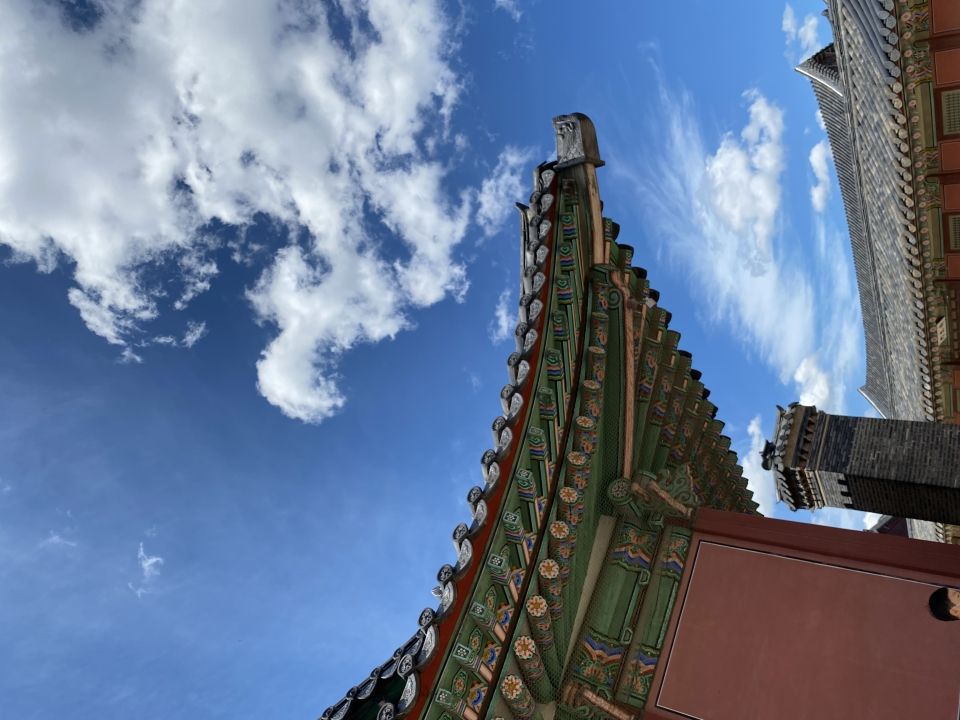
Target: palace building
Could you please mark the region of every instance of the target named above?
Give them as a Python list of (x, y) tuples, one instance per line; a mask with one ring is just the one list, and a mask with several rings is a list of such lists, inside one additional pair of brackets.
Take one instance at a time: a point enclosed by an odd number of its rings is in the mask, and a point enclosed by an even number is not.
[(767, 443), (763, 453), (764, 468), (773, 472), (779, 498), (793, 510), (829, 507), (870, 511), (894, 517), (918, 519), (960, 525), (960, 424), (839, 416), (819, 411), (816, 407), (793, 404), (787, 409), (779, 408), (773, 441)]
[[(828, 134), (848, 222), (862, 312), (866, 349), (866, 380), (860, 391), (885, 419), (960, 423), (960, 108), (960, 4), (954, 0), (828, 0), (825, 12), (833, 31), (833, 42), (797, 67), (812, 84)], [(911, 521), (908, 526), (912, 536), (960, 542), (960, 527)]]
[[(481, 457), (482, 482), (467, 492), (472, 518), (452, 529), (455, 556), (437, 572), (436, 606), (423, 609), (408, 641), (324, 712), (320, 720), (478, 720), (483, 717), (511, 720), (647, 720), (835, 717), (955, 719), (959, 692), (960, 629), (932, 618), (927, 605), (932, 592), (944, 585), (960, 585), (960, 548), (874, 533), (861, 533), (761, 518), (702, 377), (645, 271), (633, 265), (633, 248), (618, 241), (619, 226), (604, 216), (596, 170), (603, 165), (593, 123), (583, 114), (555, 118), (557, 159), (536, 167), (529, 204), (520, 205), (522, 288), (514, 350), (507, 359), (507, 381), (500, 393), (502, 412), (491, 424), (492, 446)], [(898, 653), (873, 652), (875, 643)]]

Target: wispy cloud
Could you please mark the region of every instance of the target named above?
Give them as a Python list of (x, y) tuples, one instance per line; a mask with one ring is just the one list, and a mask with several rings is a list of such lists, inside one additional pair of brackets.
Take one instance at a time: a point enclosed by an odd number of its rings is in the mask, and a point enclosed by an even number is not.
[(508, 339), (512, 333), (513, 325), (515, 322), (515, 313), (511, 313), (510, 307), (511, 303), (512, 292), (510, 288), (506, 288), (500, 294), (494, 312), (494, 316), (488, 327), (488, 335), (492, 343), (496, 345)]
[(798, 26), (795, 12), (788, 2), (785, 6), (782, 18), (782, 30), (786, 37), (786, 42), (790, 43), (796, 40)]
[(749, 117), (741, 132), (724, 134), (715, 150), (708, 150), (697, 122), (696, 106), (687, 92), (668, 90), (669, 84), (661, 80), (659, 118), (668, 118), (666, 126), (656, 126), (657, 149), (646, 154), (631, 173), (647, 215), (667, 249), (685, 268), (712, 312), (711, 320), (728, 324), (763, 359), (785, 384), (793, 382), (795, 394), (834, 412), (842, 410), (844, 390), (860, 354), (859, 311), (844, 240), (822, 222), (818, 226), (815, 265), (781, 238), (782, 175), (784, 167), (784, 120), (781, 108), (755, 90), (745, 93)]
[(495, 9), (499, 9), (505, 11), (515, 22), (519, 22), (522, 16), (522, 12), (518, 4), (517, 0), (494, 0), (494, 5)]
[(143, 543), (140, 543), (138, 551), (138, 561), (141, 568), (144, 582), (148, 581), (160, 574), (160, 568), (164, 563), (164, 558), (157, 556), (149, 556), (144, 549)]
[(155, 580), (160, 574), (161, 568), (164, 564), (164, 558), (159, 556), (152, 556), (146, 553), (142, 541), (139, 545), (137, 557), (141, 572), (140, 577), (137, 583), (129, 582), (128, 586), (138, 599), (144, 595), (152, 592), (153, 587)]
[(801, 51), (801, 59), (805, 59), (815, 53), (821, 46), (821, 42), (819, 38), (819, 19), (816, 15), (808, 14), (805, 18), (797, 33)]
[(810, 523), (819, 525), (844, 529), (861, 531), (873, 526), (867, 522), (869, 514), (856, 510), (849, 510), (837, 508), (824, 508), (810, 513)]
[(130, 347), (124, 347), (120, 355), (116, 360), (121, 364), (141, 364), (143, 361), (142, 357), (138, 354)]
[(201, 339), (207, 334), (207, 327), (205, 322), (201, 322), (189, 321), (186, 331), (181, 341), (182, 345), (187, 348), (191, 348)]
[(810, 13), (803, 18), (802, 22), (798, 22), (795, 12), (791, 5), (787, 3), (784, 9), (781, 28), (785, 36), (785, 40), (788, 50), (788, 58), (793, 62), (799, 62), (811, 56), (821, 48), (821, 42), (819, 36), (819, 19), (817, 15)]
[[(230, 8), (229, 20), (217, 4), (142, 2), (130, 13), (127, 3), (99, 3), (97, 19), (80, 33), (61, 20), (58, 3), (0, 3), (0, 63), (31, 70), (0, 74), (0, 244), (12, 249), (14, 261), (32, 261), (43, 272), (62, 264), (74, 274), (68, 298), (90, 330), (121, 349), (123, 362), (138, 362), (153, 321), (172, 310), (183, 310), (217, 278), (214, 254), (227, 240), (209, 227), (229, 225), (233, 254), (260, 272), (248, 296), (257, 320), (275, 333), (257, 363), (257, 386), (265, 398), (290, 417), (318, 423), (344, 404), (336, 370), (341, 356), (359, 343), (375, 343), (408, 327), (408, 313), (467, 291), (466, 269), (455, 253), (469, 226), (475, 192), (450, 193), (442, 150), (459, 142), (449, 123), (463, 86), (451, 63), (457, 23), (433, 0), (372, 0), (331, 10), (327, 3), (254, 3)], [(244, 230), (266, 216), (277, 229), (266, 248), (246, 252)], [(196, 325), (183, 335), (183, 347), (199, 338)], [(346, 39), (333, 28), (346, 19)]]
[(817, 143), (810, 151), (809, 160), (815, 181), (811, 188), (811, 202), (815, 212), (822, 213), (826, 207), (831, 185), (830, 164), (831, 153), (828, 140), (824, 138)]
[(78, 543), (65, 537), (61, 534), (51, 530), (47, 538), (41, 541), (38, 545), (39, 548), (64, 547), (72, 548), (77, 547)]
[(522, 196), (524, 189), (522, 177), (533, 155), (533, 150), (529, 148), (522, 149), (509, 145), (500, 154), (496, 165), (488, 177), (483, 180), (478, 197), (477, 222), (486, 237), (492, 237), (500, 231), (514, 212), (513, 205)]
[(201, 339), (207, 334), (207, 327), (206, 322), (188, 321), (183, 337), (179, 340), (175, 337), (171, 335), (166, 335), (156, 336), (141, 344), (144, 346), (155, 345), (191, 348)]
[[(755, 94), (750, 94), (757, 111), (749, 123), (750, 131), (738, 135), (726, 134), (717, 150), (710, 153), (705, 147), (692, 98), (685, 92), (673, 98), (661, 84), (661, 117), (669, 118), (667, 127), (658, 128), (663, 136), (662, 151), (643, 162), (637, 190), (650, 219), (675, 257), (693, 265), (691, 276), (707, 294), (714, 321), (726, 321), (739, 328), (785, 381), (791, 378), (814, 341), (813, 293), (808, 280), (789, 264), (774, 262), (770, 242), (781, 195), (779, 180), (782, 169), (782, 112)], [(754, 155), (766, 157), (762, 171), (751, 159)], [(750, 199), (762, 194), (757, 204)]]

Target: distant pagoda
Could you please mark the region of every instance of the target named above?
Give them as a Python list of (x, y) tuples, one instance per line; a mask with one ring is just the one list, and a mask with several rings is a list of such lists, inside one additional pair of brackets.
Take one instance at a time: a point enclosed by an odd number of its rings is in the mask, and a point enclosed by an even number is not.
[[(660, 307), (643, 269), (631, 266), (633, 248), (616, 242), (619, 226), (603, 215), (595, 168), (602, 165), (593, 124), (585, 115), (577, 114), (555, 118), (557, 160), (537, 167), (529, 206), (521, 204), (522, 282), (515, 350), (506, 361), (509, 381), (500, 392), (503, 413), (492, 422), (493, 446), (482, 457), (483, 484), (468, 491), (474, 519), (453, 529), (457, 560), (438, 571), (439, 608), (422, 611), (417, 632), (391, 659), (324, 713), (322, 719), (390, 717), (396, 713), (434, 720), (493, 716), (535, 718), (540, 704), (556, 703), (556, 718), (579, 718), (578, 708), (600, 708), (618, 718), (617, 706), (640, 708), (645, 702), (690, 540), (692, 510), (701, 505), (742, 513), (757, 513), (734, 453), (689, 353), (679, 349), (680, 334), (669, 327), (672, 314)], [(643, 633), (633, 633), (639, 616), (646, 617)]]
[[(960, 423), (960, 116), (960, 4), (955, 0), (827, 0), (826, 14), (833, 29), (833, 42), (796, 68), (811, 81), (828, 134), (844, 204), (853, 251), (866, 343), (866, 381), (860, 391), (886, 419)], [(910, 522), (910, 535), (960, 541), (960, 528)]]
[(960, 521), (960, 425), (941, 423), (832, 415), (811, 406), (793, 404), (788, 409), (779, 408), (773, 441), (766, 444), (763, 453), (764, 468), (773, 471), (778, 495), (792, 510), (830, 507), (874, 512), (889, 516), (956, 524)]

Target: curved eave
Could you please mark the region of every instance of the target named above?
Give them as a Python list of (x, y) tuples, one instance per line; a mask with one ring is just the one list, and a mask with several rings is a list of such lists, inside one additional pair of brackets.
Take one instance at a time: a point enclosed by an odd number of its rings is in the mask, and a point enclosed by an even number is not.
[[(546, 317), (551, 306), (553, 284), (548, 281), (543, 284), (537, 296), (544, 304), (533, 329), (537, 331), (537, 340), (528, 354), (530, 369), (519, 392), (523, 398), (523, 409), (513, 425), (516, 430), (510, 447), (499, 461), (499, 480), (488, 499), (488, 518), (493, 519), (481, 527), (475, 538), (471, 566), (457, 584), (460, 591), (454, 605), (438, 627), (438, 634), (441, 642), (445, 643), (445, 652), (438, 652), (420, 671), (422, 686), (419, 696), (409, 711), (417, 718), (434, 691), (453, 639), (466, 611), (468, 602), (472, 596), (489, 550), (489, 542), (495, 531), (503, 509), (503, 501), (512, 478), (517, 456), (534, 406), (533, 398), (537, 385), (535, 374), (540, 371), (543, 359)], [(559, 175), (551, 169), (553, 162), (538, 167), (538, 179), (547, 169), (553, 174), (549, 184), (542, 188), (542, 193), (552, 195), (554, 201), (544, 217), (555, 229), (556, 221)], [(551, 233), (543, 244), (548, 247), (547, 264), (555, 263), (555, 233)]]
[[(536, 332), (536, 339), (532, 346), (520, 354), (530, 367), (523, 382), (515, 391), (523, 400), (520, 411), (505, 423), (513, 435), (509, 446), (486, 452), (482, 461), (485, 485), (475, 503), (473, 523), (468, 527), (461, 523), (454, 531), (454, 543), (460, 558), (464, 542), (469, 543), (469, 559), (463, 567), (459, 558), (456, 565), (442, 567), (438, 577), (449, 573), (449, 579), (441, 585), (441, 605), (435, 610), (427, 608), (420, 614), (420, 628), (411, 640), (396, 651), (389, 661), (373, 671), (367, 680), (350, 690), (344, 698), (331, 706), (321, 715), (320, 720), (344, 720), (348, 718), (375, 717), (379, 720), (390, 720), (394, 715), (418, 717), (432, 693), (483, 567), (489, 543), (502, 513), (503, 500), (511, 480), (524, 433), (528, 425), (536, 388), (535, 376), (543, 363), (544, 329), (553, 290), (552, 282), (544, 281), (538, 292), (533, 293), (543, 306), (534, 322), (518, 340), (519, 352), (530, 330)], [(542, 218), (556, 228), (558, 174), (551, 169), (554, 163), (547, 163), (538, 168), (538, 179), (551, 172), (550, 183), (540, 188), (541, 195), (551, 195), (553, 201)], [(544, 266), (554, 263), (555, 233), (551, 233), (539, 244), (548, 248)], [(383, 696), (386, 690), (396, 691), (396, 682), (391, 682), (398, 676), (405, 682), (397, 703)], [(414, 653), (404, 652), (418, 636), (422, 640)], [(426, 652), (426, 636), (432, 635), (430, 652)], [(492, 483), (490, 467), (495, 462), (497, 469)], [(528, 240), (525, 236), (521, 253), (525, 252)], [(401, 662), (408, 665), (401, 670)]]
[[(922, 180), (914, 175), (923, 151), (908, 139), (912, 128), (919, 125), (919, 105), (912, 96), (923, 81), (925, 50), (915, 44), (925, 45), (927, 29), (916, 12), (898, 15), (890, 9), (875, 8), (877, 16), (864, 16), (861, 3), (840, 4), (850, 12), (830, 15), (835, 41), (796, 68), (818, 88), (828, 89), (845, 108), (842, 122), (851, 134), (849, 163), (855, 174), (847, 178), (842, 171), (843, 155), (837, 151), (833, 129), (821, 100), (832, 146), (856, 259), (867, 349), (867, 378), (862, 392), (885, 416), (932, 420), (936, 418), (935, 367), (931, 360), (933, 332), (928, 299), (932, 292), (932, 279), (924, 264), (921, 230), (925, 221)], [(879, 272), (872, 256), (872, 243), (884, 240), (883, 229), (889, 226), (888, 218), (878, 216), (863, 187), (870, 187), (871, 177), (862, 177), (861, 164), (869, 168), (877, 156), (894, 159), (879, 166), (883, 176), (877, 181), (896, 202), (896, 235), (889, 238), (904, 261), (897, 276), (885, 274), (886, 282), (896, 282), (910, 299), (909, 312), (897, 305), (907, 298), (893, 297), (894, 310), (907, 318), (893, 327), (871, 320), (885, 313), (878, 288), (864, 288), (863, 276), (876, 285)], [(883, 137), (859, 127), (853, 110), (860, 106), (872, 117), (886, 117)], [(899, 370), (901, 363), (889, 359), (907, 344), (911, 350), (909, 377)], [(880, 99), (882, 110), (863, 101)], [(866, 271), (859, 266), (869, 258)], [(918, 332), (915, 321), (923, 326)]]

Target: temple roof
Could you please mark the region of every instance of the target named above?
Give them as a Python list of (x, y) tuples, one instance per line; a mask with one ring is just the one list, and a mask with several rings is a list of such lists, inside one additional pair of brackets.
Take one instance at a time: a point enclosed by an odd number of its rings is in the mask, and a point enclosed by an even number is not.
[(843, 95), (839, 68), (834, 44), (831, 43), (795, 67), (797, 71), (807, 76), (813, 81), (824, 85), (839, 95)]
[[(843, 199), (853, 250), (866, 344), (866, 380), (859, 392), (885, 417), (918, 420), (952, 420), (951, 362), (955, 362), (940, 344), (939, 331), (960, 335), (958, 320), (947, 289), (937, 279), (943, 275), (942, 193), (938, 178), (941, 168), (932, 95), (934, 68), (930, 50), (930, 7), (925, 0), (902, 7), (899, 16), (889, 3), (877, 6), (857, 0), (829, 0), (828, 15), (835, 41), (796, 68), (810, 79), (828, 135)], [(911, 524), (911, 537), (942, 537), (944, 528), (921, 528), (919, 522)]]
[[(422, 610), (409, 641), (324, 712), (321, 719), (416, 717), (485, 717), (495, 694), (513, 708), (524, 701), (525, 684), (509, 670), (535, 661), (538, 638), (514, 635), (557, 603), (583, 580), (591, 536), (601, 515), (620, 513), (674, 517), (683, 525), (698, 505), (755, 514), (757, 508), (742, 472), (690, 353), (679, 348), (680, 334), (670, 327), (672, 315), (662, 307), (644, 269), (632, 265), (633, 247), (616, 242), (620, 226), (603, 216), (595, 172), (602, 162), (592, 121), (575, 113), (554, 119), (558, 160), (537, 166), (529, 203), (520, 205), (521, 282), (514, 350), (507, 359), (507, 383), (499, 393), (502, 412), (491, 424), (493, 447), (481, 454), (481, 482), (466, 493), (473, 517), (456, 525), (452, 534), (456, 557), (437, 571), (437, 606)], [(576, 532), (584, 549), (575, 550)], [(562, 661), (552, 674), (564, 671)]]
[(866, 344), (866, 380), (860, 392), (886, 417), (919, 420), (935, 418), (935, 406), (931, 388), (931, 366), (923, 312), (931, 289), (923, 287), (919, 247), (924, 214), (918, 206), (910, 154), (907, 110), (904, 92), (913, 88), (926, 70), (911, 60), (905, 81), (901, 66), (901, 36), (896, 17), (883, 9), (870, 10), (884, 21), (864, 20), (862, 2), (832, 2), (829, 16), (835, 40), (795, 68), (811, 80), (830, 143), (851, 237)]

